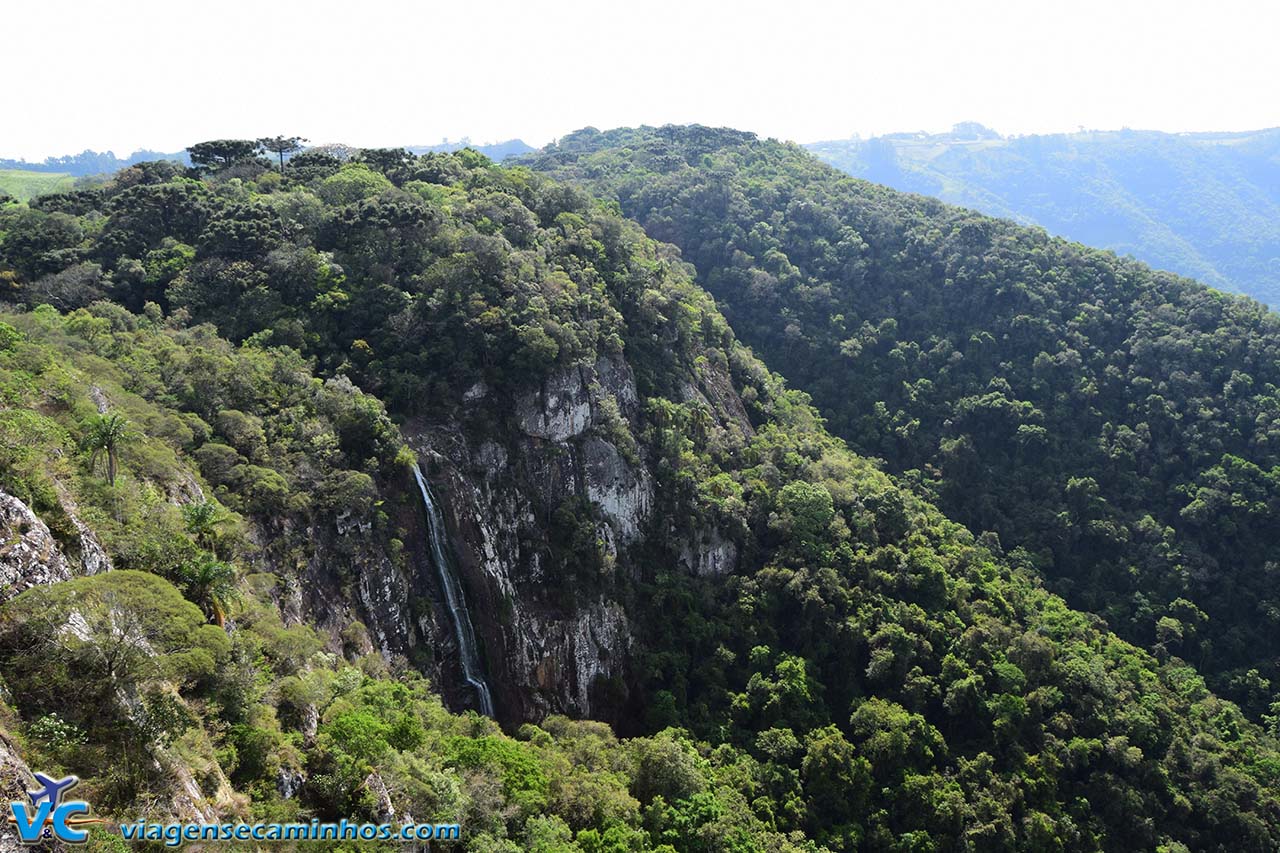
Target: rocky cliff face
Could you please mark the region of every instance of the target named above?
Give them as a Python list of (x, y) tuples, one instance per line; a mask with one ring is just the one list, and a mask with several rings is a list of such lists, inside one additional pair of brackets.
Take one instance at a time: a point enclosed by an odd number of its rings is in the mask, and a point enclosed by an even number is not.
[[(93, 531), (80, 520), (68, 496), (63, 493), (61, 510), (67, 514), (77, 534), (60, 547), (48, 526), (24, 502), (0, 490), (0, 604), (33, 587), (69, 580), (74, 576), (110, 570), (112, 563)], [(227, 778), (212, 760), (206, 774), (208, 791), (203, 790), (187, 764), (168, 749), (157, 745), (153, 752), (156, 778), (171, 780), (168, 801), (160, 805), (160, 814), (193, 820), (210, 820), (239, 807)], [(36, 787), (33, 775), (8, 734), (0, 727), (0, 804), (24, 797), (26, 789)], [(0, 822), (0, 851), (31, 849), (20, 844), (12, 824)], [(82, 620), (72, 620), (65, 629), (73, 632), (89, 630)], [(212, 756), (212, 748), (205, 739), (200, 746)], [(43, 846), (39, 849), (66, 849), (59, 844)], [(136, 698), (126, 704), (137, 705)]]
[[(418, 613), (413, 601), (426, 593), (421, 586), (425, 581), (404, 570), (388, 554), (385, 539), (375, 531), (372, 519), (341, 514), (334, 520), (318, 518), (305, 522), (293, 519), (281, 519), (254, 525), (250, 536), (259, 549), (255, 568), (277, 576), (276, 602), (286, 622), (310, 624), (330, 638), (330, 651), (358, 655), (377, 650), (388, 663), (430, 653), (436, 629), (431, 614)], [(359, 622), (364, 631), (351, 629)]]
[(0, 604), (31, 587), (69, 579), (72, 575), (69, 565), (47, 525), (22, 501), (0, 490)]
[[(640, 538), (651, 518), (654, 500), (654, 480), (644, 466), (628, 461), (617, 444), (634, 423), (638, 399), (634, 379), (624, 360), (602, 358), (593, 365), (575, 365), (551, 376), (543, 386), (508, 404), (516, 429), (503, 439), (490, 435), (478, 439), (463, 429), (410, 429), (407, 436), (441, 495), (476, 627), (485, 648), (491, 688), (503, 722), (518, 722), (558, 711), (578, 716), (608, 716), (597, 697), (604, 683), (623, 680), (632, 632), (622, 607), (607, 591), (577, 597), (571, 604), (548, 597), (549, 564), (548, 519), (566, 502), (580, 498), (591, 505), (598, 543), (610, 571), (617, 571), (619, 554)], [(503, 404), (482, 387), (470, 390), (466, 405), (474, 411)]]
[[(630, 366), (620, 356), (565, 368), (515, 401), (494, 400), (488, 387), (476, 386), (467, 393), (463, 421), (484, 411), (506, 413), (513, 428), (503, 434), (484, 434), (463, 428), (410, 425), (405, 432), (443, 503), (470, 604), (472, 619), (484, 645), (491, 689), (504, 724), (538, 719), (550, 712), (614, 721), (625, 706), (633, 630), (619, 597), (620, 579), (635, 571), (631, 551), (666, 536), (668, 525), (658, 518), (655, 476), (637, 449), (641, 401)], [(587, 507), (603, 576), (576, 585), (569, 599), (550, 541), (556, 511), (567, 505)], [(667, 543), (675, 561), (693, 574), (716, 575), (733, 571), (738, 558), (737, 544), (713, 528), (678, 542)], [(726, 376), (689, 389), (722, 418), (750, 430), (742, 405)]]
[(26, 800), (28, 790), (37, 790), (38, 786), (30, 769), (18, 753), (16, 747), (6, 732), (0, 727), (0, 805), (4, 809), (6, 820), (0, 820), (0, 853), (15, 853), (37, 849), (47, 851), (64, 851), (69, 849), (60, 842), (50, 841), (37, 847), (21, 844), (15, 825), (8, 820), (8, 802)]
[[(672, 538), (669, 525), (657, 519), (656, 478), (639, 446), (642, 402), (632, 370), (621, 356), (611, 356), (561, 369), (515, 400), (503, 400), (482, 383), (466, 392), (462, 411), (442, 425), (409, 424), (405, 431), (441, 498), (501, 721), (513, 724), (555, 713), (615, 720), (624, 705), (634, 631), (619, 596), (620, 582), (636, 570), (631, 550), (665, 539), (674, 564), (698, 575), (721, 575), (735, 569), (739, 548), (725, 532), (709, 528)], [(342, 511), (335, 517), (250, 518), (249, 536), (257, 547), (249, 569), (276, 576), (275, 599), (285, 621), (312, 624), (330, 637), (330, 651), (351, 656), (377, 652), (391, 665), (408, 665), (429, 675), (456, 708), (469, 703), (468, 691), (460, 689), (448, 616), (439, 605), (439, 589), (426, 555), (421, 512), (408, 477), (390, 489), (405, 492), (388, 529), (371, 516)], [(0, 596), (10, 597), (33, 585), (111, 569), (111, 560), (68, 496), (61, 501), (69, 522), (61, 543), (23, 502), (0, 492)], [(599, 577), (567, 584), (549, 534), (558, 510), (571, 504), (591, 527), (599, 559)], [(686, 382), (681, 397), (704, 404), (718, 420), (751, 429), (728, 376), (710, 370), (703, 382)], [(477, 418), (500, 427), (474, 430)], [(403, 552), (392, 546), (395, 536), (404, 539)]]
[[(22, 501), (0, 490), (0, 604), (29, 588), (68, 579), (72, 576), (68, 562), (59, 550), (57, 543), (46, 524)], [(0, 804), (7, 811), (9, 801), (25, 799), (27, 790), (36, 788), (34, 777), (8, 734), (0, 727)], [(30, 849), (19, 842), (15, 826), (7, 821), (0, 821), (0, 853)], [(63, 850), (64, 845), (56, 844), (42, 849)]]
[(112, 570), (112, 562), (106, 550), (93, 530), (82, 520), (79, 509), (69, 492), (57, 483), (59, 501), (63, 510), (76, 534), (62, 543), (63, 549), (75, 569), (72, 574), (92, 575)]

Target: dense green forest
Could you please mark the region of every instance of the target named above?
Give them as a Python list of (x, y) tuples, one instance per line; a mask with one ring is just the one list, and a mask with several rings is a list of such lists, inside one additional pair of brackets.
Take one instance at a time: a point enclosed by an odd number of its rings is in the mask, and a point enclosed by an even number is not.
[[(1271, 644), (1266, 613), (1250, 609), (1230, 631), (1222, 611), (1267, 602), (1266, 566), (1247, 561), (1265, 548), (1268, 470), (1235, 433), (1246, 406), (1265, 424), (1269, 315), (1196, 286), (1020, 229), (839, 177), (793, 148), (698, 128), (573, 136), (535, 165), (597, 181), (658, 238), (681, 243), (697, 274), (608, 203), (525, 168), (501, 168), (477, 153), (302, 152), (275, 167), (237, 139), (192, 146), (192, 170), (166, 162), (132, 165), (103, 186), (0, 207), (0, 285), (11, 310), (0, 329), (0, 489), (31, 506), (67, 551), (83, 538), (67, 507), (96, 531), (116, 570), (26, 589), (0, 610), (1, 721), (33, 767), (79, 772), (100, 811), (131, 816), (141, 802), (164, 813), (152, 759), (185, 769), (220, 813), (275, 817), (377, 817), (375, 777), (416, 820), (460, 820), (467, 849), (497, 851), (1264, 850), (1280, 845), (1280, 751), (1268, 687), (1257, 700), (1229, 677)], [(355, 620), (335, 647), (286, 612), (292, 578), (258, 571), (263, 548), (303, 558), (313, 530), (351, 511), (394, 563), (408, 559), (397, 515), (412, 496), (400, 424), (414, 419), (505, 441), (515, 417), (507, 400), (564, 369), (609, 355), (626, 358), (640, 396), (634, 416), (604, 405), (594, 426), (655, 478), (658, 512), (614, 572), (588, 503), (566, 504), (551, 519), (546, 590), (562, 609), (604, 586), (626, 602), (635, 634), (628, 683), (616, 686), (624, 740), (602, 724), (552, 717), (502, 731), (490, 720), (447, 712), (420, 673), (429, 662), (381, 655)], [(705, 524), (725, 533), (742, 555), (731, 575), (699, 577), (678, 566), (674, 543)], [(1113, 375), (1134, 291), (1155, 334)], [(1145, 424), (1085, 430), (1141, 387)], [(1042, 587), (1041, 573), (1151, 649), (1132, 645)], [(1232, 414), (1214, 413), (1218, 362), (1232, 343)], [(908, 489), (830, 433), (808, 392), (857, 451), (887, 458)], [(123, 620), (147, 641), (102, 655)], [(1246, 699), (1246, 712), (1213, 694), (1197, 666)], [(738, 333), (808, 393), (791, 389), (736, 339)], [(1230, 543), (1203, 531), (1230, 511), (1239, 526)], [(1058, 323), (1064, 340), (1041, 358), (1036, 335)], [(1159, 475), (1163, 501), (1131, 517)], [(931, 497), (979, 532), (946, 519)], [(74, 614), (85, 628), (50, 631)], [(726, 303), (731, 327), (701, 284)], [(1199, 344), (1177, 336), (1206, 326)], [(304, 780), (287, 795), (280, 775)]]
[(616, 200), (655, 237), (679, 245), (742, 339), (795, 386), (812, 394), (833, 430), (860, 452), (876, 456), (976, 533), (994, 532), (1012, 560), (1041, 572), (1074, 605), (1102, 615), (1121, 634), (1161, 655), (1177, 655), (1196, 664), (1215, 688), (1241, 701), (1255, 718), (1275, 713), (1280, 676), (1280, 600), (1275, 555), (1280, 547), (1280, 449), (1276, 433), (1280, 402), (1280, 319), (1261, 306), (1116, 256), (1054, 239), (1041, 232), (842, 176), (797, 148), (728, 130), (668, 128), (575, 133), (533, 162), (534, 167), (586, 183)]
[(1225, 290), (1242, 293), (1273, 306), (1280, 305), (1280, 129), (1238, 133), (1167, 133), (1131, 130), (1044, 135), (1006, 138), (971, 122), (944, 134), (894, 134), (862, 140), (834, 140), (805, 146), (821, 159), (855, 176), (1047, 229), (1058, 236), (1133, 256), (1158, 268), (1171, 270)]

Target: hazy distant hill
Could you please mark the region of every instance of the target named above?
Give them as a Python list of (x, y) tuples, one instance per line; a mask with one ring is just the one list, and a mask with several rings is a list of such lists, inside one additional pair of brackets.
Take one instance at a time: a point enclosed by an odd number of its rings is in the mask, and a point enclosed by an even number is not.
[(424, 146), (408, 146), (407, 150), (417, 155), (433, 152), (438, 153), (447, 153), (469, 147), (483, 154), (496, 162), (501, 162), (507, 159), (529, 153), (536, 150), (519, 139), (514, 139), (492, 144), (476, 145), (465, 139), (458, 142), (446, 142), (434, 145)]
[(189, 165), (189, 160), (185, 152), (165, 153), (148, 150), (139, 150), (124, 158), (119, 158), (112, 151), (102, 152), (86, 150), (78, 154), (59, 157), (47, 157), (42, 163), (0, 158), (0, 169), (39, 172), (64, 173), (76, 177), (109, 173), (142, 162), (160, 160), (173, 160)]
[(978, 124), (966, 122), (947, 134), (896, 134), (869, 139), (820, 142), (806, 146), (819, 157), (855, 176), (1043, 227), (1056, 235), (1130, 254), (1153, 265), (1192, 276), (1220, 288), (1244, 293), (1274, 306), (1280, 304), (1280, 129), (1235, 133), (1173, 134), (1131, 130), (1004, 138)]

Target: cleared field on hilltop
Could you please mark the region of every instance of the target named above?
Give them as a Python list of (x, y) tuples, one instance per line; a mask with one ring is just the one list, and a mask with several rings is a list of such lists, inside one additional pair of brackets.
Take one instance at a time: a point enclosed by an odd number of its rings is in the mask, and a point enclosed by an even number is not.
[(0, 193), (7, 194), (23, 202), (35, 196), (71, 189), (75, 179), (68, 173), (39, 172), (24, 170), (10, 170), (0, 169)]

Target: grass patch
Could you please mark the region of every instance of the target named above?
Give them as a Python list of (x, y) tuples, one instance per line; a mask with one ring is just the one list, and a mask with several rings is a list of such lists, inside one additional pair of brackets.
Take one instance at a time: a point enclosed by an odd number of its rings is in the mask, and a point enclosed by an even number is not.
[(0, 169), (0, 193), (7, 194), (21, 201), (26, 201), (35, 196), (71, 190), (76, 179), (68, 173), (59, 173)]

